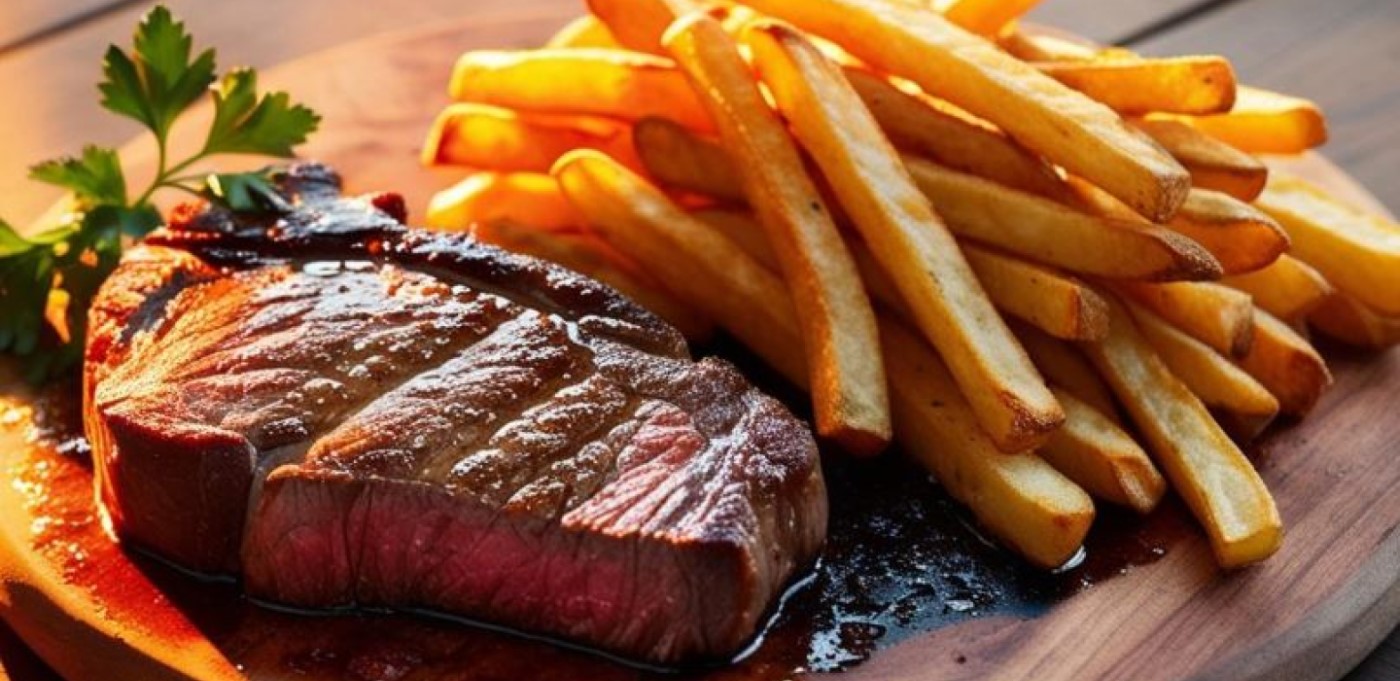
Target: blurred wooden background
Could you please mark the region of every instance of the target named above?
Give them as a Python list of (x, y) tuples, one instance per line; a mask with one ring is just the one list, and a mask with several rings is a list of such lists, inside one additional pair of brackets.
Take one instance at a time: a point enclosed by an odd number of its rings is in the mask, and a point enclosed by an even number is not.
[[(1046, 0), (1032, 15), (1038, 21), (1068, 27), (1103, 42), (1124, 43), (1152, 55), (1219, 53), (1232, 59), (1243, 81), (1299, 94), (1318, 101), (1330, 116), (1332, 141), (1323, 151), (1355, 176), (1394, 211), (1400, 211), (1400, 51), (1400, 0)], [(26, 180), (27, 167), (40, 159), (76, 151), (85, 143), (119, 145), (139, 132), (134, 125), (101, 111), (95, 89), (103, 51), (110, 42), (127, 43), (132, 26), (151, 3), (144, 0), (3, 0), (0, 4), (0, 216), (19, 226), (35, 219), (57, 196), (57, 192)], [(559, 17), (559, 23), (582, 10), (582, 0), (292, 0), (165, 0), (173, 12), (188, 23), (201, 45), (218, 46), (221, 64), (266, 67), (356, 39), (466, 17)], [(0, 679), (49, 679), (53, 676), (0, 624)], [(1392, 681), (1400, 678), (1400, 635), (1397, 631), (1346, 681)], [(502, 35), (502, 47), (524, 46), (517, 37)]]

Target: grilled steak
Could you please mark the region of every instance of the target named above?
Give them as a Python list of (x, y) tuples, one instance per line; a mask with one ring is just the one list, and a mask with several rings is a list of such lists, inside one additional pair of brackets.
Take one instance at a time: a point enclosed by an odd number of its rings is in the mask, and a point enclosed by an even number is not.
[(750, 637), (789, 576), (813, 559), (825, 534), (827, 504), (815, 446), (805, 426), (721, 360), (692, 361), (678, 332), (606, 287), (557, 267), (478, 244), (466, 236), (404, 228), (402, 202), (392, 195), (343, 199), (336, 176), (322, 166), (301, 164), (279, 178), (285, 209), (264, 219), (189, 206), (127, 256), (95, 301), (85, 372), (85, 419), (96, 455), (100, 499), (121, 537), (196, 571), (240, 573), (251, 596), (296, 606), (428, 608), (572, 640), (640, 659), (665, 663), (731, 655)]

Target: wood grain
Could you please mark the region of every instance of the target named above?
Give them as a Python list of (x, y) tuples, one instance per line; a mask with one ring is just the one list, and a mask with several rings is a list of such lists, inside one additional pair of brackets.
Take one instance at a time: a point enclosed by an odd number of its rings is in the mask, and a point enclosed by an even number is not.
[(1190, 24), (1135, 46), (1155, 55), (1219, 52), (1233, 60), (1242, 81), (1293, 93), (1318, 101), (1328, 115), (1331, 138), (1325, 152), (1393, 209), (1400, 209), (1400, 125), (1395, 124), (1400, 104), (1400, 4), (1392, 0), (1244, 0), (1207, 15)]
[[(1262, 448), (1259, 468), (1277, 496), (1290, 532), (1282, 553), (1261, 566), (1229, 575), (1218, 573), (1204, 540), (1194, 534), (1173, 545), (1166, 558), (1095, 587), (1035, 619), (989, 618), (928, 634), (891, 649), (847, 676), (859, 679), (933, 678), (1284, 679), (1296, 681), (1337, 678), (1383, 635), (1400, 614), (1395, 565), (1400, 561), (1400, 497), (1400, 463), (1393, 455), (1393, 443), (1400, 439), (1400, 423), (1384, 414), (1400, 396), (1400, 352), (1377, 357), (1334, 350), (1338, 384), (1310, 420), (1271, 437)], [(451, 177), (419, 168), (415, 155), (424, 129), (442, 101), (438, 90), (456, 53), (469, 46), (535, 40), (551, 26), (543, 20), (489, 23), (397, 36), (335, 50), (268, 72), (269, 81), (292, 88), (326, 114), (326, 130), (307, 151), (343, 169), (354, 189), (403, 188), (413, 209)], [(265, 634), (237, 649), (256, 679), (260, 664), (282, 659), (289, 636)], [(1355, 195), (1359, 190), (1329, 166), (1313, 160), (1307, 173)], [(92, 608), (79, 614), (89, 626), (122, 627)], [(51, 636), (43, 650), (51, 654), (63, 640)], [(423, 674), (426, 679), (450, 678), (449, 670)], [(28, 612), (39, 612), (43, 599), (35, 599)], [(85, 649), (122, 650), (95, 644)]]
[(122, 2), (124, 0), (66, 0), (59, 2), (51, 0), (8, 0), (0, 6), (0, 51), (8, 49), (23, 41), (57, 30)]

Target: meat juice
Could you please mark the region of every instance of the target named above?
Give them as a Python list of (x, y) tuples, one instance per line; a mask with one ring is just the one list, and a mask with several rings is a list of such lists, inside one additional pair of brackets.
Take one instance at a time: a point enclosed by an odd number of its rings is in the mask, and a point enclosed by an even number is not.
[[(12, 417), (6, 428), (30, 428), (29, 449), (10, 473), (29, 501), (34, 545), (75, 588), (84, 588), (117, 619), (122, 612), (177, 643), (191, 625), (255, 679), (261, 671), (334, 678), (394, 681), (408, 676), (475, 681), (502, 679), (785, 679), (805, 672), (836, 672), (853, 668), (880, 650), (920, 634), (975, 618), (996, 615), (1031, 617), (1092, 584), (1159, 558), (1187, 527), (1178, 502), (1144, 520), (1114, 509), (1102, 509), (1082, 560), (1053, 574), (1032, 568), (981, 535), (968, 514), (919, 469), (895, 452), (869, 460), (855, 460), (836, 451), (822, 452), (831, 508), (828, 542), (818, 562), (789, 589), (757, 638), (737, 659), (682, 670), (650, 668), (580, 648), (476, 623), (421, 613), (366, 612), (306, 613), (255, 604), (242, 596), (237, 583), (201, 578), (139, 553), (120, 549), (102, 529), (92, 501), (90, 468), (75, 385), (50, 389), (33, 403), (32, 424)], [(799, 409), (803, 401), (737, 348), (717, 348), (763, 386)], [(114, 572), (97, 564), (123, 561), (145, 580), (112, 579)]]

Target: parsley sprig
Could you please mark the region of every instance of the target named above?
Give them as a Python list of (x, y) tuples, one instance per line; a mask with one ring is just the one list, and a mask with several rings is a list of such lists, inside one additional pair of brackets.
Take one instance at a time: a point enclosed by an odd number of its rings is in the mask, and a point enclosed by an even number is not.
[[(0, 218), (0, 352), (22, 357), (28, 378), (37, 382), (75, 366), (83, 356), (87, 309), (101, 282), (114, 270), (126, 242), (144, 236), (162, 222), (152, 200), (160, 190), (173, 190), (198, 195), (237, 210), (264, 210), (273, 192), (267, 170), (204, 176), (190, 171), (197, 163), (220, 154), (243, 154), (288, 157), (318, 128), (319, 116), (281, 92), (260, 94), (254, 70), (240, 67), (218, 76), (214, 49), (194, 52), (192, 35), (164, 6), (156, 6), (139, 22), (130, 52), (111, 45), (104, 57), (101, 105), (110, 112), (138, 121), (155, 136), (158, 153), (157, 171), (149, 186), (132, 193), (116, 150), (88, 145), (79, 155), (42, 162), (31, 169), (30, 178), (71, 191), (74, 210), (37, 234), (23, 235)], [(201, 149), (185, 159), (170, 159), (169, 134), (182, 115), (208, 94), (214, 103), (214, 118)]]

